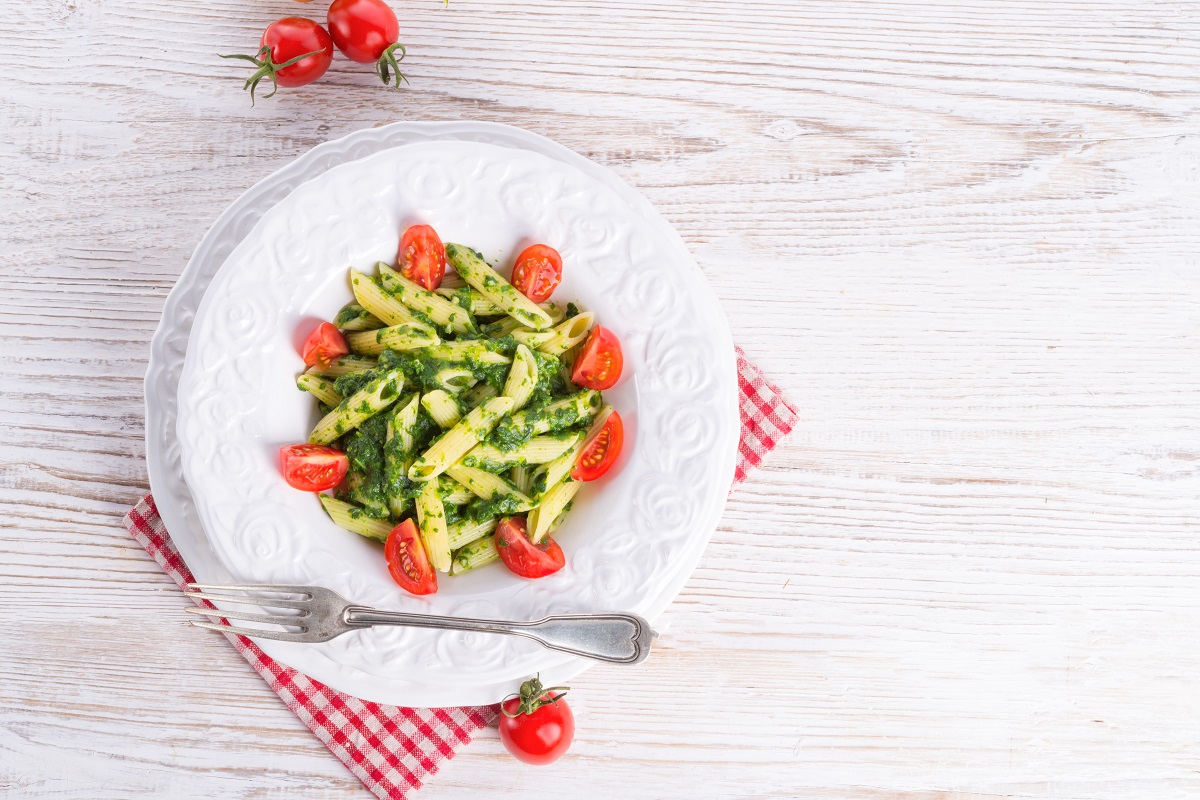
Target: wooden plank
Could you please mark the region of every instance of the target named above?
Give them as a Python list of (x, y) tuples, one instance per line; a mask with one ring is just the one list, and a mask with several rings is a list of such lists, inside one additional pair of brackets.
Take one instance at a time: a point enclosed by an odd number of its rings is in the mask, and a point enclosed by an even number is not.
[(9, 798), (359, 798), (366, 794), (222, 640), (185, 629), (179, 595), (118, 523), (145, 488), (141, 376), (164, 299), (207, 224), (248, 186), (321, 141), (398, 119), (487, 119), (528, 127), (601, 162), (639, 189), (677, 226), (719, 295), (739, 343), (802, 409), (802, 426), (735, 494), (703, 563), (662, 622), (661, 650), (639, 670), (594, 669), (575, 684), (578, 742), (559, 765), (532, 771), (507, 758), (491, 730), (433, 778), (420, 797), (558, 798), (565, 786), (580, 796), (909, 800), (1168, 797), (1199, 793), (1195, 633), (1200, 619), (1198, 523), (1200, 222), (1200, 14), (1194, 4), (1163, 2), (785, 2), (578, 0), (406, 4), (400, 9), (411, 88), (388, 92), (368, 70), (339, 58), (325, 81), (249, 106), (235, 65), (213, 54), (251, 50), (271, 18), (323, 10), (279, 0), (172, 5), (150, 0), (3, 3), (0, 62), (0, 530), (0, 793)]

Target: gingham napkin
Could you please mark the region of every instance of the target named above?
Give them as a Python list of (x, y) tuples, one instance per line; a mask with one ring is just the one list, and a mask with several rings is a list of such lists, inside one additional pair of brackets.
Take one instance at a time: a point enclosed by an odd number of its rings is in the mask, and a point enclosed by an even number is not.
[[(228, 639), (287, 705), (329, 749), (380, 800), (403, 800), (477, 732), (496, 718), (496, 706), (441, 708), (408, 708), (368, 702), (334, 690), (268, 657), (248, 638), (226, 634)], [(737, 360), (740, 395), (741, 434), (735, 484), (739, 482), (791, 431), (798, 415), (776, 386), (771, 385), (738, 347)], [(148, 494), (123, 519), (131, 534), (180, 586), (194, 580), (160, 519), (152, 497)]]

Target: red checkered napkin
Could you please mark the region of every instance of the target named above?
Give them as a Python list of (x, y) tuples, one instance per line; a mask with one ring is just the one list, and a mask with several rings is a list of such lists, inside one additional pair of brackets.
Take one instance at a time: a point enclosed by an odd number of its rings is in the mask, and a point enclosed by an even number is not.
[[(226, 635), (229, 640), (297, 716), (370, 791), (383, 800), (402, 800), (479, 731), (496, 717), (496, 707), (408, 708), (369, 702), (338, 692), (268, 657), (251, 640), (241, 636)], [(735, 483), (740, 482), (792, 429), (798, 415), (776, 386), (768, 382), (738, 347), (737, 360), (740, 395), (741, 437)], [(146, 496), (124, 519), (130, 533), (178, 585), (195, 580), (175, 547), (158, 514), (152, 496)]]

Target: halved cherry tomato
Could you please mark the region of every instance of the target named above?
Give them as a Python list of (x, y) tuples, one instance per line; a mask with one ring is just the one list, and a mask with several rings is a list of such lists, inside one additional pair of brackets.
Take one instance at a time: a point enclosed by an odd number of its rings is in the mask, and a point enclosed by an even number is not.
[(562, 280), (562, 260), (560, 254), (553, 248), (544, 244), (535, 244), (522, 251), (516, 259), (511, 281), (512, 285), (534, 303), (541, 303), (547, 301)]
[(308, 492), (319, 492), (334, 488), (342, 481), (349, 469), (348, 457), (342, 452), (326, 445), (301, 444), (282, 447), (280, 451), (281, 466), (286, 481), (291, 487)]
[(608, 472), (618, 459), (623, 446), (623, 423), (619, 414), (613, 411), (595, 436), (586, 442), (571, 471), (571, 477), (578, 481), (587, 482), (596, 480)]
[(446, 261), (445, 249), (442, 241), (434, 229), (427, 225), (415, 225), (409, 227), (402, 236), (398, 254), (398, 266), (404, 276), (430, 291), (437, 289), (440, 285), (444, 276)]
[(511, 572), (519, 576), (529, 578), (540, 578), (558, 571), (565, 565), (565, 557), (559, 545), (548, 537), (542, 542), (536, 545), (530, 542), (526, 528), (526, 519), (522, 517), (506, 517), (501, 520), (497, 528), (494, 539), (497, 550), (502, 560)]
[(346, 339), (336, 326), (328, 322), (323, 322), (310, 333), (303, 346), (302, 353), (303, 360), (307, 366), (312, 366), (318, 363), (326, 364), (340, 356), (348, 354), (350, 350)]
[(390, 532), (385, 547), (385, 556), (391, 576), (405, 590), (417, 596), (437, 593), (437, 576), (428, 559), (416, 526), (412, 519), (408, 519), (398, 525)]
[(517, 760), (534, 765), (543, 765), (553, 762), (568, 750), (572, 742), (575, 729), (573, 714), (563, 697), (568, 687), (543, 688), (538, 677), (522, 683), (519, 693), (504, 700), (501, 705), (502, 714), (499, 720), (499, 735), (504, 746)]
[(623, 367), (623, 355), (619, 340), (610, 330), (598, 325), (593, 328), (576, 359), (571, 380), (578, 385), (595, 390), (605, 390), (610, 388), (619, 380)]

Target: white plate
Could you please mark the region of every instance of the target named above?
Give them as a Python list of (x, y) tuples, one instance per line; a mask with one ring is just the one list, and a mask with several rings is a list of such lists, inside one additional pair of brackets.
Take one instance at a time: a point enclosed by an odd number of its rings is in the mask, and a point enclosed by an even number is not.
[[(653, 616), (678, 592), (717, 521), (732, 472), (737, 420), (732, 347), (712, 294), (663, 221), (603, 182), (542, 156), (480, 145), (437, 144), (391, 151), (341, 167), (302, 187), (271, 211), (227, 262), (202, 305), (188, 353), (181, 421), (186, 467), (214, 545), (237, 579), (322, 582), (359, 600), (394, 607), (424, 607), (439, 612), (526, 618), (550, 611), (632, 609)], [(431, 602), (405, 596), (390, 583), (375, 547), (331, 526), (312, 498), (291, 491), (279, 480), (273, 460), (279, 443), (301, 439), (313, 420), (312, 405), (290, 384), (297, 369), (294, 335), (345, 302), (344, 265), (390, 258), (408, 214), (430, 221), (447, 236), (479, 247), (492, 256), (510, 254), (524, 236), (559, 242), (571, 269), (562, 296), (576, 296), (621, 334), (630, 357), (630, 376), (610, 396), (629, 422), (636, 448), (616, 478), (594, 487), (560, 535), (572, 567), (542, 582), (519, 581), (496, 568), (451, 581)], [(558, 681), (587, 665), (500, 637), (463, 637), (394, 630), (351, 635), (319, 647), (263, 643), (270, 654), (343, 691), (379, 701), (424, 705), (495, 701), (520, 677), (541, 668)], [(617, 280), (634, 267), (645, 281)]]

